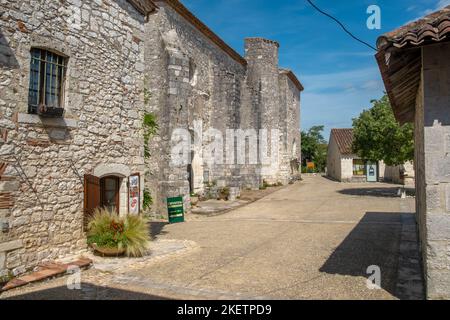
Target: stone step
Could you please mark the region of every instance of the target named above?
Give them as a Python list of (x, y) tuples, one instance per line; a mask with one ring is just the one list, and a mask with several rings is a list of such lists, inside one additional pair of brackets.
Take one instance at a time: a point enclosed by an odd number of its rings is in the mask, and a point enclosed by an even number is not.
[(55, 277), (65, 275), (70, 267), (74, 267), (75, 266), (81, 269), (89, 268), (92, 264), (92, 260), (87, 258), (81, 258), (66, 264), (58, 263), (53, 262), (43, 263), (39, 265), (37, 271), (13, 279), (6, 283), (0, 290), (0, 292), (6, 291), (15, 288), (46, 279)]

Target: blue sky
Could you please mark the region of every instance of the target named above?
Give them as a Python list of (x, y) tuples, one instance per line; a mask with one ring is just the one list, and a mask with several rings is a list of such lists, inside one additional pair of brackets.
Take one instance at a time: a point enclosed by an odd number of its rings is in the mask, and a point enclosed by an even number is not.
[[(191, 11), (239, 53), (243, 55), (244, 37), (263, 37), (280, 42), (280, 66), (292, 69), (306, 88), (302, 95), (301, 110), (301, 129), (305, 130), (314, 125), (325, 125), (325, 137), (328, 138), (330, 128), (351, 127), (352, 119), (364, 109), (370, 107), (370, 100), (381, 97), (384, 89), (374, 56), (374, 51), (350, 38), (335, 22), (317, 12), (304, 0), (181, 0)], [(450, 4), (450, 0), (312, 0), (317, 6), (336, 17), (342, 22), (357, 36), (374, 46), (379, 35), (383, 34), (444, 6)], [(381, 9), (381, 30), (369, 30), (366, 26), (368, 5), (378, 5)]]

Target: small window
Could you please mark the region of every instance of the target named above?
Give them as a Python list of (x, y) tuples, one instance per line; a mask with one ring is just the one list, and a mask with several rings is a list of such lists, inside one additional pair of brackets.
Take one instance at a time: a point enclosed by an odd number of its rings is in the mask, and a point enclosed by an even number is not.
[(33, 114), (50, 112), (52, 110), (63, 109), (63, 94), (66, 71), (67, 59), (50, 51), (36, 48), (31, 49), (30, 76), (28, 107), (28, 112)]

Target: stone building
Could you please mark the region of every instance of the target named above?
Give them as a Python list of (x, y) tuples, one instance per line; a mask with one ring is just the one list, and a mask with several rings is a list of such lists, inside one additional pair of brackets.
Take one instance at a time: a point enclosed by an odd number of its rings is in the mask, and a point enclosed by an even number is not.
[(327, 173), (328, 177), (341, 182), (375, 182), (379, 181), (410, 185), (414, 185), (414, 171), (413, 164), (410, 162), (397, 166), (387, 166), (383, 161), (373, 162), (362, 159), (355, 154), (352, 149), (353, 139), (353, 129), (349, 128), (344, 128), (340, 129), (332, 129), (330, 135), (327, 154)]
[[(258, 38), (245, 39), (245, 58), (238, 54), (190, 12), (178, 1), (154, 1), (159, 9), (151, 16), (146, 28), (146, 90), (150, 93), (145, 110), (156, 114), (160, 127), (160, 132), (151, 142), (151, 156), (147, 163), (151, 171), (146, 178), (146, 185), (150, 189), (156, 204), (154, 208), (160, 211), (164, 210), (166, 197), (205, 192), (208, 186), (229, 187), (233, 196), (238, 196), (240, 188), (259, 188), (265, 179), (268, 183), (286, 183), (299, 173), (297, 162), (300, 157), (300, 92), (304, 89), (292, 71), (278, 67), (279, 44), (274, 41)], [(174, 130), (183, 129), (190, 131), (193, 140), (207, 133), (221, 136), (223, 140), (223, 158), (208, 165), (204, 154), (207, 139), (191, 147), (190, 164), (172, 165), (170, 159), (172, 146), (170, 142)], [(262, 139), (257, 136), (260, 129), (278, 129), (280, 133), (279, 142), (279, 161), (270, 165), (249, 162), (249, 146), (260, 145)], [(242, 145), (234, 144), (232, 130), (247, 137)], [(235, 159), (243, 155), (245, 161), (237, 163)], [(189, 206), (189, 197), (185, 197), (187, 206)], [(215, 151), (222, 154), (221, 150)]]
[(377, 44), (378, 48), (377, 59), (396, 119), (402, 123), (411, 122), (415, 123), (415, 160), (416, 182), (416, 208), (422, 255), (424, 276), (426, 283), (427, 297), (431, 299), (450, 298), (450, 166), (449, 157), (450, 143), (450, 44), (449, 40), (450, 30), (450, 6), (447, 7), (380, 37)]
[(332, 179), (343, 182), (375, 182), (383, 178), (380, 175), (380, 164), (377, 162), (370, 162), (360, 158), (352, 151), (353, 137), (353, 129), (345, 128), (341, 129), (331, 129), (330, 138), (328, 146), (327, 159), (327, 175)]
[[(0, 3), (0, 276), (23, 273), (35, 267), (39, 262), (73, 254), (86, 248), (84, 229), (86, 219), (95, 207), (110, 207), (121, 214), (138, 213), (142, 208), (145, 189), (149, 190), (155, 201), (154, 210), (166, 214), (165, 197), (183, 195), (188, 209), (190, 191), (200, 192), (211, 184), (230, 188), (236, 195), (242, 187), (258, 187), (264, 179), (286, 183), (297, 174), (295, 162), (300, 156), (299, 107), (301, 84), (292, 72), (278, 67), (278, 43), (258, 38), (246, 39), (246, 58), (242, 57), (227, 45), (178, 1), (118, 0), (17, 1), (11, 0)], [(260, 164), (215, 163), (205, 166), (201, 157), (202, 144), (194, 146), (191, 151), (193, 162), (187, 165), (171, 166), (172, 135), (175, 129), (186, 129), (195, 137), (200, 119), (203, 131), (213, 128), (226, 135), (229, 129), (256, 130), (267, 126), (279, 129), (279, 148), (280, 160), (274, 167), (265, 168)], [(150, 157), (145, 157), (143, 121), (147, 114), (155, 114), (160, 129), (150, 142)]]
[(85, 212), (98, 205), (114, 207), (122, 214), (128, 213), (127, 182), (131, 174), (144, 174), (143, 143), (141, 128), (143, 109), (142, 91), (144, 76), (144, 46), (145, 16), (154, 8), (149, 4), (142, 6), (134, 1), (35, 1), (2, 1), (0, 9), (0, 126), (1, 130), (0, 165), (0, 271), (2, 276), (9, 272), (16, 274), (24, 272), (43, 260), (52, 259), (82, 250), (86, 247), (83, 225)]

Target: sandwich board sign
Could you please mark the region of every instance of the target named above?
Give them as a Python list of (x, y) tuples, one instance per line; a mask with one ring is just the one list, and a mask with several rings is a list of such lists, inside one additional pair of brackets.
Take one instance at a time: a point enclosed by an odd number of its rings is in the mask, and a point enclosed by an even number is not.
[(183, 198), (184, 197), (181, 196), (177, 197), (167, 198), (168, 215), (169, 219), (169, 223), (175, 223), (184, 222), (184, 213)]

